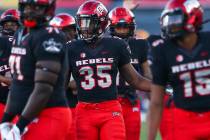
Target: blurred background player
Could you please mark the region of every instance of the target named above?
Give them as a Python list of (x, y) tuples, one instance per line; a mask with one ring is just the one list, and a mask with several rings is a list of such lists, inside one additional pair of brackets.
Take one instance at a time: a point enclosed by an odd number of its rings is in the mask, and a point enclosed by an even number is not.
[(2, 36), (0, 36), (0, 83), (1, 81), (0, 88), (0, 119), (2, 119), (2, 116), (4, 112), (4, 109), (6, 102), (9, 90), (9, 86), (11, 83), (11, 75), (9, 66), (8, 62), (11, 50), (12, 45), (13, 35), (20, 25), (19, 18), (19, 11), (15, 9), (9, 9), (5, 11), (4, 11), (1, 16), (0, 19), (0, 26), (2, 26)]
[[(175, 107), (173, 101), (173, 88), (172, 90), (171, 86), (167, 85), (166, 90), (166, 92), (164, 96), (163, 107), (163, 111), (161, 120), (160, 125), (160, 129), (159, 127), (161, 138), (163, 140), (173, 140), (174, 128), (174, 118), (175, 116), (174, 111)], [(152, 49), (156, 47), (164, 42), (164, 39), (160, 36), (162, 35), (150, 35), (147, 39), (149, 47), (148, 56), (149, 62), (151, 66), (152, 64), (152, 55), (151, 53)]]
[(170, 0), (163, 11), (160, 19), (162, 32), (165, 39), (164, 42), (152, 49), (153, 59), (152, 69), (153, 73), (153, 81), (148, 121), (149, 127), (148, 140), (154, 140), (160, 123), (163, 106), (163, 99), (165, 92), (166, 85), (169, 83), (172, 87), (174, 91), (174, 102), (176, 107), (174, 111), (175, 116), (174, 121), (174, 140), (199, 140), (203, 139), (207, 140), (210, 139), (210, 118), (209, 120), (210, 112), (210, 93), (210, 66), (209, 62), (210, 56), (209, 40), (210, 32), (200, 32), (203, 20), (203, 10), (198, 0)]
[[(50, 25), (58, 28), (62, 30), (65, 34), (67, 38), (67, 42), (78, 39), (77, 38), (76, 25), (76, 23), (74, 17), (67, 13), (59, 13), (50, 21)], [(72, 114), (72, 124), (70, 129), (69, 134), (67, 137), (67, 140), (76, 140), (76, 132), (75, 115), (75, 108), (78, 102), (77, 98), (77, 94), (76, 83), (71, 77), (66, 93), (68, 101), (68, 104), (71, 110)]]
[(73, 41), (71, 40), (77, 39), (76, 25), (75, 18), (71, 15), (67, 13), (61, 13), (57, 14), (50, 22), (50, 25), (54, 27), (56, 27), (60, 29), (64, 32), (66, 36), (66, 40), (69, 41)]
[[(114, 37), (118, 37), (122, 39), (127, 43), (128, 43), (131, 55), (131, 63), (138, 72), (143, 74), (146, 77), (151, 78), (151, 74), (147, 60), (147, 42), (144, 40), (136, 39), (135, 36), (136, 23), (135, 22), (135, 16), (130, 10), (123, 7), (117, 7), (115, 8), (109, 12), (109, 17), (110, 23), (109, 28), (110, 34)], [(140, 129), (141, 125), (140, 112), (140, 102), (136, 93), (136, 89), (132, 87), (125, 81), (121, 75), (118, 75), (117, 79), (118, 93), (118, 98), (120, 103), (121, 103), (125, 125), (126, 131), (126, 140), (139, 140), (140, 138)]]
[(14, 9), (9, 9), (5, 11), (4, 11), (1, 16), (0, 19), (0, 26), (2, 26), (2, 35), (10, 36), (12, 37), (20, 25), (19, 18), (20, 14), (18, 10)]
[[(66, 41), (63, 33), (59, 31), (59, 29), (49, 26), (49, 22), (54, 15), (56, 4), (56, 0), (19, 0), (19, 5), (20, 17), (23, 27), (18, 30), (14, 38), (11, 54), (9, 60), (12, 76), (12, 81), (4, 115), (3, 116), (0, 128), (2, 139), (9, 140), (18, 140), (22, 139), (27, 140), (65, 140), (71, 122), (71, 113), (68, 107), (65, 97), (65, 84), (66, 74), (68, 69), (67, 64), (67, 56), (65, 46)], [(16, 124), (12, 124), (11, 122), (16, 115), (20, 116)], [(26, 125), (28, 129), (27, 133), (23, 134)]]
[(146, 90), (150, 90), (150, 81), (145, 79), (138, 74), (130, 63), (130, 55), (126, 44), (123, 40), (115, 38), (108, 38), (103, 36), (108, 24), (108, 18), (107, 16), (108, 12), (105, 6), (101, 2), (95, 1), (87, 1), (79, 7), (76, 17), (78, 34), (81, 39), (69, 43), (69, 60), (70, 70), (77, 84), (78, 92), (78, 98), (79, 102), (76, 108), (76, 119), (77, 139), (80, 140), (125, 140), (125, 129), (121, 106), (117, 99), (117, 95), (116, 76), (119, 69), (124, 78), (133, 86), (138, 89)]

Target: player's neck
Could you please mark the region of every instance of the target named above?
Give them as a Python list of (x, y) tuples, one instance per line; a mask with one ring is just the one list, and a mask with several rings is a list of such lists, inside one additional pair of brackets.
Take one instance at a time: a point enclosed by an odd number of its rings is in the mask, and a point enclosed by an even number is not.
[(100, 36), (98, 39), (97, 37), (97, 39), (92, 41), (89, 45), (89, 47), (94, 48), (96, 48), (100, 43), (102, 39)]
[(179, 46), (185, 49), (190, 51), (196, 46), (198, 38), (198, 35), (195, 33), (190, 33), (184, 37), (180, 40), (179, 40), (176, 42), (180, 45)]
[(24, 32), (23, 33), (24, 35), (30, 32), (30, 28), (24, 28)]

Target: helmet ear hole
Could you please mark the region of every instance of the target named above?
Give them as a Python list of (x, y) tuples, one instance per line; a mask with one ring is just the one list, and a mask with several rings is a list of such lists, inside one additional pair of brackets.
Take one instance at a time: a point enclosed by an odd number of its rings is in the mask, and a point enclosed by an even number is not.
[(77, 19), (77, 23), (78, 27), (77, 28), (79, 32), (80, 37), (83, 39), (90, 39), (90, 40), (96, 36), (102, 33), (102, 31), (99, 25), (101, 24), (99, 23), (101, 23), (99, 18), (96, 17), (96, 15), (92, 15), (90, 16), (84, 15), (86, 16), (78, 16)]

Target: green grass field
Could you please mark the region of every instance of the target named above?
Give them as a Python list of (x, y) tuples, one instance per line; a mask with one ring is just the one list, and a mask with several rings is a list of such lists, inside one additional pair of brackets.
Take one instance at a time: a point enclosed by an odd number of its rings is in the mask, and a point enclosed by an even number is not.
[[(141, 140), (146, 140), (146, 123), (142, 123), (141, 134)], [(156, 140), (161, 140), (160, 136), (159, 134)]]

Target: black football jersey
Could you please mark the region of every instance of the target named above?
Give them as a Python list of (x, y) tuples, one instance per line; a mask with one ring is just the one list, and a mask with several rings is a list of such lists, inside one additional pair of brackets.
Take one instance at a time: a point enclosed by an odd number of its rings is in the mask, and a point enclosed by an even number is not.
[[(10, 78), (8, 77), (12, 77), (11, 76), (8, 60), (9, 60), (10, 53), (11, 51), (11, 47), (13, 38), (11, 37), (5, 36), (1, 36), (0, 39), (0, 75)], [(0, 102), (4, 104), (6, 103), (7, 95), (8, 97), (9, 86), (3, 83), (0, 83)]]
[(160, 85), (165, 86), (169, 83), (173, 87), (174, 93), (174, 97), (175, 105), (179, 108), (194, 111), (198, 111), (200, 112), (210, 110), (210, 51), (209, 40), (210, 32), (203, 32), (199, 34), (199, 39), (197, 44), (192, 51), (188, 51), (178, 46), (175, 42), (171, 40), (167, 40), (152, 48), (153, 60), (152, 70), (153, 76), (153, 83)]
[(68, 44), (69, 52), (69, 63), (70, 69), (77, 84), (78, 92), (78, 100), (86, 102), (100, 102), (108, 100), (112, 100), (117, 98), (116, 76), (118, 72), (118, 68), (130, 62), (130, 55), (126, 44), (123, 40), (116, 38), (111, 38), (107, 37), (107, 38), (103, 37), (95, 46), (91, 46), (83, 40), (74, 41)]
[[(147, 42), (144, 40), (132, 38), (127, 41), (129, 48), (131, 59), (131, 63), (134, 67), (139, 73), (143, 73), (142, 72), (140, 65), (147, 61), (147, 53), (148, 49)], [(120, 75), (119, 73), (117, 78), (118, 94), (124, 94), (122, 95), (130, 94), (135, 94), (135, 92), (136, 90), (132, 87), (124, 80)], [(138, 96), (134, 96), (135, 99)], [(129, 95), (131, 96), (133, 95)]]
[(149, 61), (149, 63), (152, 63), (152, 48), (155, 47), (164, 42), (164, 41), (161, 37), (160, 35), (151, 35), (147, 38), (148, 52), (148, 56), (147, 57)]
[(67, 57), (65, 47), (65, 39), (63, 35), (57, 28), (47, 27), (42, 27), (35, 29), (31, 29), (30, 33), (24, 34), (24, 29), (20, 28), (14, 38), (13, 44), (9, 61), (10, 66), (13, 77), (10, 93), (11, 97), (14, 101), (13, 106), (15, 113), (21, 113), (29, 97), (33, 90), (34, 86), (34, 77), (36, 66), (35, 67), (37, 61), (51, 60), (60, 62), (62, 66), (62, 70), (59, 74), (57, 82), (55, 86), (54, 85), (54, 90), (48, 102), (46, 107), (67, 106), (67, 103), (65, 97), (65, 82), (67, 67)]

